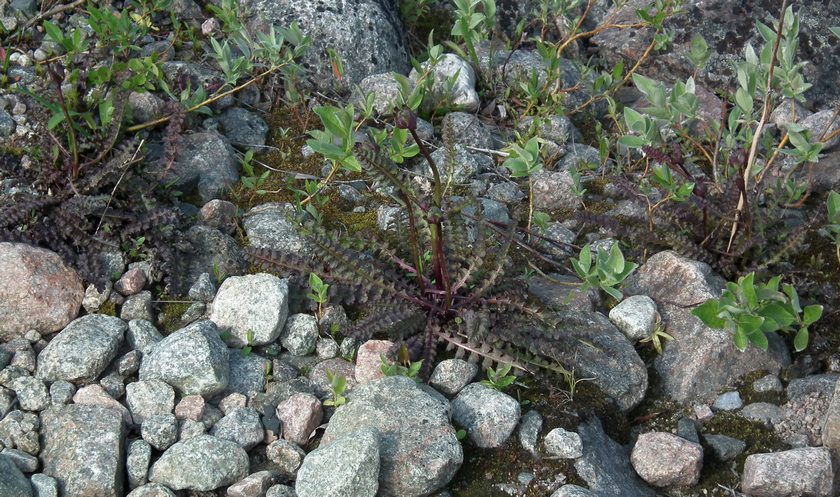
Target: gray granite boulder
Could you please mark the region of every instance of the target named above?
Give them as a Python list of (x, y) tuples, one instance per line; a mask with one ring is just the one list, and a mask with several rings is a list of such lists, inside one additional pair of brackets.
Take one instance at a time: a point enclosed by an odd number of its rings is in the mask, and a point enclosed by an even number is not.
[(455, 395), (471, 382), (478, 372), (478, 365), (461, 359), (447, 359), (437, 363), (429, 381), (430, 385), (446, 395)]
[(744, 375), (757, 370), (765, 370), (776, 373), (791, 361), (781, 337), (769, 335), (770, 349), (766, 352), (750, 346), (742, 353), (735, 348), (729, 331), (708, 328), (691, 313), (691, 308), (720, 295), (725, 282), (706, 264), (685, 258), (671, 251), (663, 251), (652, 256), (625, 282), (625, 293), (629, 295), (648, 295), (656, 302), (666, 330), (675, 339), (669, 341), (663, 352), (654, 362), (654, 366), (662, 380), (663, 391), (676, 402), (686, 402), (711, 400), (728, 385)]
[(310, 354), (314, 351), (319, 335), (319, 330), (317, 321), (313, 315), (300, 313), (289, 316), (282, 331), (281, 343), (292, 355), (299, 356), (305, 356)]
[(1, 242), (0, 247), (0, 274), (5, 275), (0, 281), (0, 342), (4, 342), (23, 335), (27, 330), (34, 329), (42, 333), (51, 333), (61, 329), (77, 316), (84, 296), (84, 288), (81, 280), (76, 272), (65, 265), (59, 255), (51, 251), (24, 244)]
[(173, 387), (161, 380), (155, 379), (150, 379), (129, 383), (126, 387), (126, 403), (132, 415), (134, 423), (140, 425), (146, 417), (159, 414), (171, 414), (174, 408), (175, 394)]
[(154, 345), (163, 339), (163, 336), (151, 322), (143, 320), (129, 321), (126, 336), (128, 345), (142, 354), (148, 353)]
[(219, 439), (231, 441), (248, 451), (263, 440), (264, 431), (259, 415), (256, 410), (250, 407), (246, 407), (236, 409), (227, 414), (214, 425), (210, 433)]
[(539, 210), (550, 211), (561, 209), (576, 209), (580, 202), (580, 198), (573, 192), (573, 179), (568, 171), (564, 171), (554, 172), (544, 170), (533, 175), (532, 191), (534, 208)]
[[(405, 74), (410, 68), (402, 26), (395, 3), (370, 0), (347, 2), (336, 0), (325, 0), (321, 2), (290, 2), (275, 0), (246, 0), (241, 3), (249, 19), (254, 19), (252, 27), (259, 31), (264, 31), (267, 25), (288, 26), (293, 22), (298, 22), (303, 34), (312, 38), (312, 44), (302, 57), (302, 63), (312, 71), (311, 79), (322, 91), (331, 92), (338, 88), (351, 88), (369, 75), (394, 71)], [(344, 72), (341, 80), (334, 74), (331, 62), (326, 52), (327, 48), (335, 50), (343, 65)]]
[(549, 454), (560, 458), (569, 459), (574, 459), (582, 456), (582, 444), (580, 436), (576, 433), (567, 431), (561, 428), (555, 428), (546, 435), (544, 442), (546, 450)]
[(185, 192), (196, 191), (204, 203), (216, 198), (220, 198), (220, 194), (227, 190), (239, 181), (239, 166), (234, 157), (234, 151), (229, 142), (221, 135), (211, 132), (200, 132), (184, 136), (179, 143), (176, 159), (163, 181), (175, 181), (174, 185)]
[[(288, 315), (288, 285), (286, 280), (270, 274), (261, 273), (242, 276), (233, 276), (226, 279), (219, 288), (213, 303), (210, 318), (222, 330), (229, 330), (230, 334), (226, 341), (230, 346), (239, 348), (249, 345), (264, 345), (274, 342), (282, 331)], [(249, 331), (252, 335), (252, 341), (248, 341)]]
[(68, 405), (55, 409), (49, 409), (42, 413), (42, 433), (44, 448), (40, 455), (43, 462), (43, 472), (58, 481), (61, 495), (74, 496), (110, 496), (123, 495), (125, 466), (125, 444), (126, 428), (121, 415), (118, 411), (98, 406)]
[(521, 412), (519, 404), (516, 400), (504, 393), (480, 383), (472, 383), (461, 390), (451, 403), (453, 421), (465, 429), (470, 440), (480, 448), (495, 448), (504, 444), (519, 422)]
[(200, 279), (203, 273), (223, 275), (227, 277), (244, 274), (246, 267), (243, 250), (234, 238), (223, 232), (208, 226), (200, 225), (194, 225), (189, 228), (185, 235), (192, 248), (192, 253), (184, 261), (184, 276), (181, 281), (173, 282), (170, 291), (178, 295), (186, 295), (194, 283)]
[(147, 481), (147, 475), (151, 459), (152, 448), (150, 444), (144, 440), (140, 439), (129, 442), (127, 450), (126, 467), (126, 471), (128, 478), (128, 487), (131, 489), (144, 485)]
[(154, 347), (149, 354), (143, 357), (139, 373), (140, 380), (159, 379), (173, 386), (181, 396), (196, 394), (207, 396), (223, 391), (229, 381), (229, 364), (228, 349), (219, 337), (219, 330), (212, 321), (199, 321), (172, 333)]
[(220, 439), (210, 435), (201, 435), (173, 444), (153, 465), (149, 473), (149, 481), (162, 484), (173, 490), (189, 490), (208, 491), (232, 484), (244, 478), (248, 474), (249, 464), (247, 453), (236, 443)]
[(312, 252), (310, 245), (299, 233), (292, 220), (296, 209), (290, 204), (272, 202), (258, 205), (250, 209), (243, 217), (243, 226), (249, 241), (253, 247), (276, 250), (282, 253), (293, 253), (305, 257), (309, 256)]
[(38, 355), (37, 378), (49, 382), (59, 380), (88, 382), (96, 379), (116, 356), (127, 328), (126, 323), (115, 317), (95, 314), (82, 317), (72, 322), (59, 333)]
[(247, 396), (252, 392), (261, 392), (265, 390), (266, 375), (267, 369), (272, 364), (269, 360), (255, 353), (244, 354), (239, 350), (230, 350), (229, 356), (230, 380), (222, 395), (226, 395), (232, 393), (239, 393)]
[(233, 107), (225, 110), (218, 118), (218, 122), (223, 127), (222, 131), (228, 140), (235, 146), (245, 149), (252, 149), (258, 153), (262, 151), (262, 146), (265, 145), (268, 130), (268, 126), (264, 120), (258, 115), (250, 111), (240, 107)]
[(379, 434), (380, 470), (379, 474), (380, 492), (384, 495), (403, 497), (428, 495), (446, 485), (463, 462), (463, 450), (455, 435), (455, 429), (449, 424), (448, 403), (444, 398), (432, 396), (410, 379), (402, 376), (383, 378), (359, 385), (354, 390), (348, 403), (335, 411), (321, 442), (325, 444), (364, 428), (375, 428)]
[(817, 497), (826, 497), (833, 495), (834, 473), (830, 451), (820, 447), (807, 447), (772, 453), (754, 454), (747, 457), (744, 464), (741, 486), (742, 492), (759, 497), (789, 497), (807, 495)]
[(635, 342), (648, 337), (652, 334), (656, 321), (658, 315), (654, 301), (649, 297), (645, 295), (635, 295), (626, 298), (610, 310), (609, 314), (609, 318), (612, 323), (630, 339)]
[(321, 446), (306, 456), (297, 474), (295, 489), (298, 497), (374, 497), (379, 487), (380, 457), (379, 435), (376, 429), (368, 427), (355, 432), (348, 433), (328, 444)]

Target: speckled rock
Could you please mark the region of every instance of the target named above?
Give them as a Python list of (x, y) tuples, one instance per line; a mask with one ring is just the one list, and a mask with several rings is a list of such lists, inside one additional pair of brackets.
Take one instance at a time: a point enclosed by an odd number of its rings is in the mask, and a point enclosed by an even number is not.
[[(443, 54), (437, 63), (429, 69), (430, 62), (425, 62), (421, 68), (424, 71), (431, 70), (428, 77), (433, 78), (432, 90), (428, 92), (423, 105), (429, 107), (446, 102), (454, 110), (469, 112), (477, 112), (480, 100), (475, 88), (476, 82), (476, 76), (471, 64), (454, 54)], [(415, 68), (409, 74), (409, 78), (416, 83), (420, 76)], [(454, 85), (448, 87), (448, 81), (455, 76)]]
[(226, 341), (228, 345), (239, 348), (249, 345), (248, 338), (249, 331), (253, 337), (250, 345), (258, 346), (272, 343), (280, 336), (288, 316), (288, 285), (286, 280), (270, 274), (260, 273), (236, 277), (229, 277), (221, 285), (212, 304), (211, 320), (222, 330), (229, 330), (230, 334)]
[(757, 497), (791, 497), (805, 495), (817, 497), (828, 497), (833, 493), (834, 473), (830, 452), (827, 448), (807, 447), (772, 453), (754, 454), (747, 457), (745, 461), (741, 484), (741, 491)]
[(177, 497), (176, 494), (165, 486), (157, 483), (148, 483), (131, 491), (127, 497)]
[(164, 414), (156, 414), (146, 417), (143, 422), (141, 428), (141, 434), (144, 440), (157, 450), (164, 451), (177, 441), (178, 437), (178, 425), (174, 415), (170, 413)]
[(156, 345), (149, 354), (144, 356), (139, 373), (140, 380), (159, 379), (171, 385), (182, 395), (190, 395), (195, 394), (208, 396), (223, 391), (229, 381), (229, 366), (228, 349), (221, 340), (216, 325), (211, 321), (200, 321), (172, 333)]
[(658, 315), (654, 301), (651, 298), (644, 295), (635, 295), (626, 298), (610, 310), (609, 315), (610, 321), (623, 333), (634, 342), (641, 340), (648, 337), (652, 334), (656, 321)]
[(282, 345), (294, 355), (299, 356), (305, 356), (313, 352), (319, 335), (319, 331), (317, 321), (314, 316), (307, 314), (294, 314), (288, 318), (282, 331), (281, 340)]
[(522, 447), (535, 457), (537, 457), (537, 451), (536, 446), (538, 436), (543, 424), (543, 418), (536, 410), (530, 410), (521, 417), (519, 425), (519, 439)]
[(215, 423), (210, 433), (219, 439), (231, 441), (246, 450), (249, 450), (263, 440), (263, 428), (257, 411), (249, 407), (245, 407), (234, 410)]
[(92, 381), (98, 377), (115, 357), (127, 327), (126, 323), (115, 317), (94, 314), (82, 317), (72, 322), (57, 335), (38, 356), (37, 378), (49, 382), (57, 380), (75, 381)]
[(262, 117), (250, 111), (240, 107), (232, 107), (227, 109), (218, 117), (218, 121), (222, 128), (223, 133), (233, 145), (245, 149), (251, 149), (258, 153), (263, 151), (262, 146), (265, 145), (268, 130), (268, 126)]
[(561, 428), (555, 428), (546, 435), (544, 442), (546, 450), (550, 455), (565, 459), (574, 459), (583, 456), (582, 447), (582, 443), (580, 437), (577, 433), (567, 431)]
[(633, 467), (642, 479), (657, 487), (676, 486), (693, 486), (699, 481), (703, 460), (703, 450), (701, 446), (670, 433), (660, 432), (649, 432), (640, 435), (632, 451), (631, 460)]
[(266, 447), (266, 457), (274, 464), (276, 469), (280, 472), (281, 476), (291, 481), (295, 479), (298, 470), (306, 454), (302, 449), (292, 442), (280, 439), (272, 442)]
[(387, 362), (393, 363), (395, 360), (395, 344), (387, 340), (369, 340), (361, 345), (357, 351), (355, 367), (355, 378), (357, 383), (362, 384), (381, 378), (385, 376), (380, 369), (383, 355)]
[[(42, 414), (44, 448), (40, 456), (44, 465), (42, 472), (57, 479), (63, 496), (92, 495), (112, 496), (123, 495), (124, 485), (125, 441), (126, 429), (121, 415), (114, 410), (97, 406), (68, 405), (57, 409), (49, 409)], [(85, 457), (80, 459), (79, 455), (84, 453)]]
[(294, 214), (294, 207), (287, 203), (279, 203), (273, 202), (258, 205), (250, 209), (243, 217), (243, 226), (249, 241), (253, 247), (270, 249), (285, 253), (294, 253), (304, 257), (311, 255), (313, 249), (307, 241), (300, 235), (291, 219)]
[(323, 417), (321, 403), (315, 395), (303, 393), (296, 393), (278, 405), (276, 409), (277, 417), (282, 421), (283, 433), (283, 438), (299, 445), (305, 445), (308, 441), (310, 436), (320, 424)]
[(174, 490), (188, 490), (210, 491), (236, 482), (247, 476), (249, 465), (247, 453), (239, 446), (233, 442), (220, 439), (210, 435), (202, 435), (173, 444), (154, 464), (149, 473), (149, 481), (162, 484)]
[(33, 491), (29, 481), (13, 462), (12, 459), (0, 454), (0, 495), (20, 497), (33, 497)]
[(375, 497), (379, 488), (380, 456), (379, 432), (373, 428), (364, 428), (358, 431), (346, 434), (328, 444), (321, 446), (307, 455), (298, 471), (295, 488), (298, 497)]
[(28, 376), (22, 376), (14, 380), (11, 385), (11, 389), (16, 393), (21, 409), (29, 411), (40, 411), (47, 408), (50, 403), (50, 396), (46, 386), (42, 380)]
[(455, 395), (462, 389), (471, 382), (478, 372), (478, 365), (459, 359), (447, 359), (437, 363), (429, 381), (430, 385), (446, 395), (450, 396)]
[(150, 444), (144, 440), (140, 439), (129, 442), (127, 450), (126, 471), (128, 478), (128, 488), (133, 489), (143, 485), (147, 482), (147, 475), (151, 459), (152, 448)]
[(2, 242), (0, 246), (0, 274), (5, 275), (0, 282), (0, 342), (4, 342), (23, 335), (28, 329), (35, 329), (43, 333), (51, 333), (62, 329), (78, 314), (84, 295), (84, 288), (77, 273), (65, 265), (57, 254), (51, 251), (24, 244), (17, 244)]
[(126, 404), (131, 412), (134, 423), (140, 425), (146, 417), (158, 414), (167, 414), (171, 413), (174, 407), (175, 395), (174, 389), (168, 384), (163, 381), (155, 379), (149, 380), (142, 380), (130, 383), (126, 387)]
[(493, 448), (501, 446), (512, 433), (519, 421), (520, 415), (520, 407), (518, 402), (506, 394), (479, 383), (473, 383), (462, 389), (452, 402), (452, 418), (454, 422), (466, 429), (470, 440), (480, 448)]

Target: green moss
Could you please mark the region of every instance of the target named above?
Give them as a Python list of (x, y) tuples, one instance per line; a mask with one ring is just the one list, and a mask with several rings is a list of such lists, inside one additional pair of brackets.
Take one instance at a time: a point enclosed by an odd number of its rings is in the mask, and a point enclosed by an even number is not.
[(118, 316), (116, 305), (111, 299), (109, 299), (100, 306), (97, 312), (99, 314), (111, 316)]
[(158, 317), (158, 323), (159, 327), (164, 334), (169, 334), (179, 329), (184, 325), (181, 321), (181, 317), (193, 303), (186, 301), (170, 301), (165, 297), (161, 297), (160, 310)]

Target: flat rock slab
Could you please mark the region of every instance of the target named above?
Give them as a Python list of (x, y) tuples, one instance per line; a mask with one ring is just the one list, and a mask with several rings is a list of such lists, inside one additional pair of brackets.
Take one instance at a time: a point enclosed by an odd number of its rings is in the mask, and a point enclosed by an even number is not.
[(57, 409), (49, 409), (42, 414), (42, 432), (44, 448), (40, 455), (44, 465), (43, 472), (59, 481), (60, 495), (67, 497), (120, 497), (124, 495), (125, 451), (126, 428), (121, 413), (117, 410), (99, 406), (83, 405), (68, 405)]

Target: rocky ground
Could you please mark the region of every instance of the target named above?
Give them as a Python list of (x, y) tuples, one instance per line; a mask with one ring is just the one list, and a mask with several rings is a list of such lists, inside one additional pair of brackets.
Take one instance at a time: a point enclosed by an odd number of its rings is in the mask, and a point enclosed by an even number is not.
[[(104, 288), (84, 280), (59, 247), (0, 241), (0, 496), (191, 496), (270, 497), (475, 495), (577, 497), (741, 495), (769, 497), (836, 495), (840, 424), (840, 376), (836, 277), (811, 282), (802, 299), (826, 304), (825, 319), (812, 330), (811, 348), (795, 354), (788, 339), (772, 334), (768, 350), (737, 350), (728, 331), (709, 328), (690, 313), (693, 306), (720, 295), (726, 280), (708, 265), (667, 249), (649, 254), (624, 284), (621, 303), (568, 286), (569, 275), (533, 274), (526, 281), (531, 298), (556, 314), (567, 337), (572, 381), (546, 384), (525, 376), (504, 390), (492, 388), (478, 364), (442, 354), (427, 384), (404, 376), (386, 376), (381, 365), (398, 361), (392, 340), (357, 341), (342, 334), (360, 311), (326, 303), (315, 311), (293, 282), (246, 265), (245, 245), (304, 255), (315, 250), (287, 215), (291, 194), (259, 194), (241, 185), (241, 154), (250, 148), (267, 163), (283, 153), (280, 163), (299, 178), (324, 178), (329, 170), (304, 143), (305, 131), (319, 128), (305, 101), (296, 110), (277, 104), (278, 92), (268, 81), (212, 103), (210, 116), (187, 121), (167, 170), (182, 195), (169, 200), (188, 221), (178, 229), (191, 250), (174, 255), (183, 273), (165, 289), (152, 252), (139, 243), (99, 255), (110, 279)], [(359, 102), (370, 91), (385, 120), (398, 92), (391, 70), (417, 79), (407, 54), (412, 43), (392, 1), (241, 1), (250, 29), (297, 21), (313, 42), (304, 59), (308, 97)], [(477, 48), (482, 72), (457, 55), (447, 54), (436, 75), (435, 97), (453, 106), (420, 127), (422, 139), (441, 146), (441, 128), (454, 129), (455, 182), (480, 200), (486, 217), (504, 224), (521, 219), (529, 182), (513, 182), (492, 152), (511, 143), (511, 130), (528, 126), (499, 116), (482, 85), (494, 71), (513, 86), (544, 66), (532, 45), (495, 53), (485, 44)], [(563, 260), (570, 255), (557, 247), (615, 243), (613, 232), (587, 229), (569, 213), (590, 205), (635, 215), (637, 208), (604, 190), (579, 197), (570, 171), (583, 162), (601, 162), (590, 121), (557, 113), (540, 129), (553, 158), (530, 182), (534, 208), (552, 213), (544, 234), (557, 243), (543, 247)], [(640, 71), (670, 84), (693, 74), (684, 60), (690, 37), (700, 31), (712, 44), (711, 63), (697, 75), (702, 110), (713, 116), (723, 103), (713, 91), (734, 81), (728, 64), (754, 38), (753, 21), (775, 13), (776, 2), (685, 1), (686, 13), (673, 19), (673, 49), (652, 55)], [(5, 88), (0, 89), (0, 136), (4, 141), (1, 197), (7, 210), (25, 194), (48, 196), (30, 173), (48, 158), (46, 117), (35, 99), (11, 86), (38, 89), (43, 73), (36, 70), (56, 48), (33, 27), (10, 54)], [(814, 84), (797, 116), (801, 126), (815, 131), (840, 127), (836, 114), (840, 53), (825, 27), (840, 25), (840, 9), (831, 3), (802, 1), (802, 48), (807, 79)], [(322, 212), (388, 238), (400, 211), (366, 176), (338, 177)], [(140, 51), (162, 51), (166, 77), (211, 82), (222, 77), (217, 67), (185, 48), (175, 49), (162, 34), (144, 39)], [(643, 30), (606, 30), (574, 47), (579, 58), (590, 52), (609, 62), (638, 60), (651, 35)], [(838, 138), (825, 144), (822, 156), (810, 171), (816, 193), (840, 189)], [(220, 33), (212, 11), (190, 0), (173, 2), (174, 15), (199, 27), (197, 45)], [(589, 101), (593, 78), (564, 58), (565, 112)], [(3, 26), (9, 34), (51, 7), (26, 0), (0, 1)], [(168, 107), (159, 93), (132, 93), (126, 97), (134, 124), (163, 116)], [(162, 129), (145, 129), (137, 133), (150, 147), (140, 167), (158, 173), (168, 138)], [(591, 29), (635, 12), (595, 0), (583, 27)], [(529, 11), (530, 2), (498, 2), (501, 30)], [(661, 324), (670, 336), (659, 355), (647, 340)], [(71, 9), (51, 17), (60, 27), (79, 22)], [(325, 52), (333, 48), (344, 64), (340, 79)], [(823, 255), (829, 277), (837, 269), (831, 245)], [(347, 391), (336, 393), (331, 375), (345, 377)], [(624, 104), (634, 106), (640, 94), (627, 87)], [(775, 126), (788, 116), (782, 109), (771, 117)], [(435, 159), (446, 161), (446, 147), (440, 146)], [(424, 171), (423, 158), (406, 165)]]

